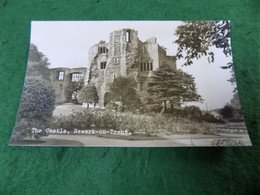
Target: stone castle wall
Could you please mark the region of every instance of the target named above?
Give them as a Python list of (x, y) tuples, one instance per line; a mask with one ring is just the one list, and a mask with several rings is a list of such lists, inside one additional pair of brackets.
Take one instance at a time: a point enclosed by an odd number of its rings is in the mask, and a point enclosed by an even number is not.
[[(65, 93), (64, 93), (66, 85), (71, 82), (73, 82), (81, 78), (80, 74), (82, 74), (82, 78), (86, 84), (87, 82), (87, 77), (88, 73), (87, 68), (84, 67), (80, 68), (68, 68), (60, 67), (58, 68), (54, 68), (50, 69), (50, 79), (53, 86), (55, 90), (56, 98), (56, 103), (62, 103), (66, 101)], [(79, 76), (76, 75), (79, 74)]]

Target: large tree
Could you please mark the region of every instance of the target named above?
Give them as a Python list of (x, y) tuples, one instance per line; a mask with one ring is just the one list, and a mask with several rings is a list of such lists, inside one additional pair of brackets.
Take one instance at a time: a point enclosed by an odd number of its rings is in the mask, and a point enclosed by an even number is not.
[[(178, 26), (175, 32), (177, 39), (174, 43), (178, 44), (177, 54), (176, 55), (177, 59), (185, 58), (184, 67), (192, 64), (194, 59), (198, 59), (204, 56), (207, 56), (209, 63), (214, 61), (214, 52), (210, 50), (213, 47), (220, 48), (227, 57), (232, 55), (231, 49), (230, 28), (230, 22), (226, 20), (224, 21), (185, 21), (182, 25)], [(235, 85), (235, 78), (233, 62), (231, 62), (222, 65), (221, 68), (226, 69), (230, 69), (231, 75), (232, 73), (231, 77), (228, 81)], [(236, 86), (234, 90), (236, 92)]]
[(41, 52), (38, 49), (36, 45), (31, 43), (30, 45), (30, 49), (29, 54), (27, 72), (27, 76), (40, 76), (45, 79), (48, 80), (50, 79), (50, 72), (49, 68), (48, 68), (50, 64), (47, 57)]
[(201, 96), (197, 93), (196, 86), (194, 81), (194, 77), (180, 70), (176, 70), (172, 68), (167, 66), (164, 66), (155, 71), (154, 71), (153, 75), (150, 79), (147, 84), (147, 93), (145, 96), (145, 102), (149, 110), (156, 111), (161, 110), (161, 114), (167, 111), (167, 107), (166, 105), (168, 101), (171, 105), (172, 110), (175, 105), (179, 105), (181, 102), (202, 101)]
[[(23, 91), (22, 99), (21, 100), (19, 110), (15, 127), (14, 136), (15, 139), (22, 139), (28, 136), (32, 137), (32, 128), (44, 129), (47, 125), (48, 120), (52, 117), (53, 112), (55, 108), (55, 92), (52, 86), (49, 82), (44, 79), (40, 76), (32, 76), (34, 77), (28, 76), (26, 79)], [(45, 133), (41, 134), (34, 134), (33, 136), (37, 138)]]
[(23, 91), (22, 99), (21, 100), (14, 133), (13, 138), (18, 139), (22, 139), (29, 136), (30, 137), (34, 136), (36, 139), (45, 134), (43, 133), (32, 134), (32, 128), (43, 128), (47, 127), (48, 122), (52, 115), (55, 108), (55, 92), (53, 87), (50, 83), (50, 72), (48, 66), (50, 65), (46, 56), (38, 50), (37, 46), (31, 43), (30, 48), (28, 62), (27, 73)]
[[(183, 65), (185, 66), (193, 64), (193, 59), (197, 59), (203, 56), (208, 56), (209, 62), (214, 62), (214, 53), (210, 49), (211, 46), (222, 49), (224, 54), (227, 56), (231, 56), (231, 52), (230, 29), (230, 21), (185, 21), (182, 25), (178, 26), (175, 32), (177, 39), (174, 43), (178, 44), (178, 48), (176, 57), (179, 59), (183, 58), (187, 61)], [(226, 66), (231, 68), (230, 64)]]
[(86, 107), (89, 107), (89, 103), (94, 103), (94, 108), (97, 102), (98, 104), (99, 99), (98, 94), (96, 88), (94, 84), (89, 84), (87, 85), (81, 89), (81, 90), (79, 94), (79, 101), (82, 102), (86, 102), (88, 106)]
[(120, 101), (122, 106), (122, 112), (124, 112), (125, 107), (132, 108), (130, 107), (135, 107), (138, 105), (139, 101), (139, 100), (136, 88), (137, 88), (137, 84), (134, 78), (130, 77), (126, 77), (120, 76), (114, 79), (114, 80), (110, 85), (110, 92), (114, 101)]
[[(84, 80), (82, 79), (78, 81), (72, 81), (69, 79), (65, 79), (67, 80), (64, 92), (65, 97), (67, 102), (72, 102), (70, 101), (77, 103), (78, 103), (78, 96), (80, 91), (84, 86)], [(68, 78), (71, 75), (67, 75)]]
[(230, 104), (226, 104), (221, 110), (220, 108), (220, 114), (225, 118), (232, 118), (234, 115), (234, 109)]

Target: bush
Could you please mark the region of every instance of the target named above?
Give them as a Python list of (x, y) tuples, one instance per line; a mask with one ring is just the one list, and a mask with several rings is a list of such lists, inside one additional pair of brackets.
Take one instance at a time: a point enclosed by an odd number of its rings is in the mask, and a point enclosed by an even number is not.
[(186, 106), (188, 107), (184, 107), (183, 111), (185, 116), (192, 118), (200, 118), (202, 115), (202, 113), (199, 107), (193, 106)]
[(52, 114), (55, 107), (55, 92), (53, 88), (49, 82), (45, 80), (40, 77), (28, 77), (25, 82), (24, 86), (23, 93), (19, 109), (18, 118), (18, 119), (25, 118), (29, 119), (32, 118), (41, 118), (43, 119), (48, 118), (53, 115)]
[(208, 114), (204, 114), (206, 115), (201, 116), (201, 120), (206, 121), (204, 122), (215, 123), (220, 123), (224, 124), (226, 122), (223, 120), (215, 118), (213, 115), (206, 113)]
[(221, 109), (220, 110), (220, 114), (225, 118), (232, 118), (234, 115), (234, 108), (230, 105), (226, 104), (228, 105), (226, 105)]
[[(38, 76), (39, 77), (27, 77), (24, 87), (23, 92), (16, 123), (14, 130), (14, 135), (15, 139), (22, 139), (28, 136), (32, 137), (31, 129), (34, 128), (40, 129), (45, 127), (48, 123), (50, 119), (55, 108), (55, 92), (53, 88), (48, 81), (45, 80)], [(34, 137), (37, 138), (44, 135), (44, 133), (40, 134), (34, 134)]]
[(176, 118), (176, 117), (162, 115), (154, 112), (151, 116), (145, 115), (139, 115), (130, 113), (126, 113), (114, 112), (110, 110), (87, 109), (81, 112), (74, 113), (68, 116), (55, 117), (52, 127), (57, 128), (62, 128), (72, 132), (75, 129), (82, 129), (80, 130), (93, 129), (98, 130), (103, 129), (110, 130), (108, 129), (121, 130), (127, 130), (133, 134), (137, 132), (143, 132), (148, 135), (152, 133), (157, 133), (161, 132), (170, 133), (177, 133), (181, 132), (188, 133), (209, 133), (210, 128), (206, 125), (202, 123), (192, 122), (187, 119)]
[(92, 117), (94, 116), (86, 114), (83, 112), (76, 112), (72, 114), (71, 114), (68, 116), (62, 116), (64, 115), (53, 117), (51, 128), (60, 128), (65, 129), (68, 131), (72, 131), (75, 129), (89, 129), (93, 127), (91, 125), (93, 120)]
[[(20, 119), (20, 120), (16, 122), (13, 133), (12, 138), (14, 140), (21, 140), (28, 137), (38, 139), (43, 136), (47, 136), (47, 135), (44, 130), (48, 127), (50, 123), (50, 119), (46, 120), (47, 119), (27, 119), (23, 118), (25, 119)], [(32, 128), (42, 129), (42, 132), (33, 134), (32, 132)]]
[(176, 108), (174, 109), (172, 114), (177, 117), (185, 117), (185, 114), (183, 110), (181, 109)]

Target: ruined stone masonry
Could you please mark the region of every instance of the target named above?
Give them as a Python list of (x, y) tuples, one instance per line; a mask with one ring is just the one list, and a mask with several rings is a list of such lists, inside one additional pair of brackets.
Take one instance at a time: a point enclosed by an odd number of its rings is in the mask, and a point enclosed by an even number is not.
[[(68, 68), (60, 67), (58, 68), (54, 68), (50, 69), (51, 74), (50, 77), (51, 83), (52, 83), (55, 90), (56, 98), (56, 103), (61, 103), (65, 102), (66, 99), (65, 94), (65, 86), (71, 82), (76, 82), (81, 80), (82, 78), (86, 84), (87, 82), (87, 76), (86, 78), (87, 73), (87, 69), (86, 67), (76, 68)], [(70, 97), (73, 99), (75, 95), (76, 96), (78, 92), (75, 92), (74, 96)]]
[(103, 107), (110, 101), (109, 88), (109, 83), (113, 82), (114, 78), (120, 75), (125, 76), (131, 76), (135, 78), (138, 84), (138, 88), (139, 92), (143, 90), (144, 83), (152, 74), (154, 70), (158, 69), (161, 65), (167, 65), (172, 67), (176, 70), (176, 60), (175, 56), (166, 56), (166, 49), (160, 46), (157, 42), (155, 37), (150, 38), (144, 42), (140, 41), (138, 37), (138, 31), (131, 29), (123, 29), (110, 33), (109, 43), (101, 41), (97, 44), (93, 46), (89, 49), (89, 72), (87, 73), (87, 77), (88, 83), (93, 83), (96, 87), (98, 92), (99, 98), (99, 106)]

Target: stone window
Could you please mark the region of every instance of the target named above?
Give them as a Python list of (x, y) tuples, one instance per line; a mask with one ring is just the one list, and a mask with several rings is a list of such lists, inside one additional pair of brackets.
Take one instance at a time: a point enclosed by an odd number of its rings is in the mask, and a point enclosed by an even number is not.
[(58, 80), (63, 80), (64, 78), (64, 71), (59, 71), (58, 74)]
[(153, 71), (153, 63), (151, 62), (142, 62), (144, 63), (140, 63), (140, 70), (143, 71)]
[(105, 69), (106, 67), (106, 62), (101, 62), (100, 65), (100, 69)]
[(71, 76), (71, 81), (74, 82), (80, 81), (83, 77), (83, 74), (81, 73), (72, 73)]
[(126, 31), (126, 42), (130, 42), (130, 31)]
[(105, 47), (99, 47), (99, 51), (100, 55), (102, 53), (107, 53), (108, 51), (109, 50)]

